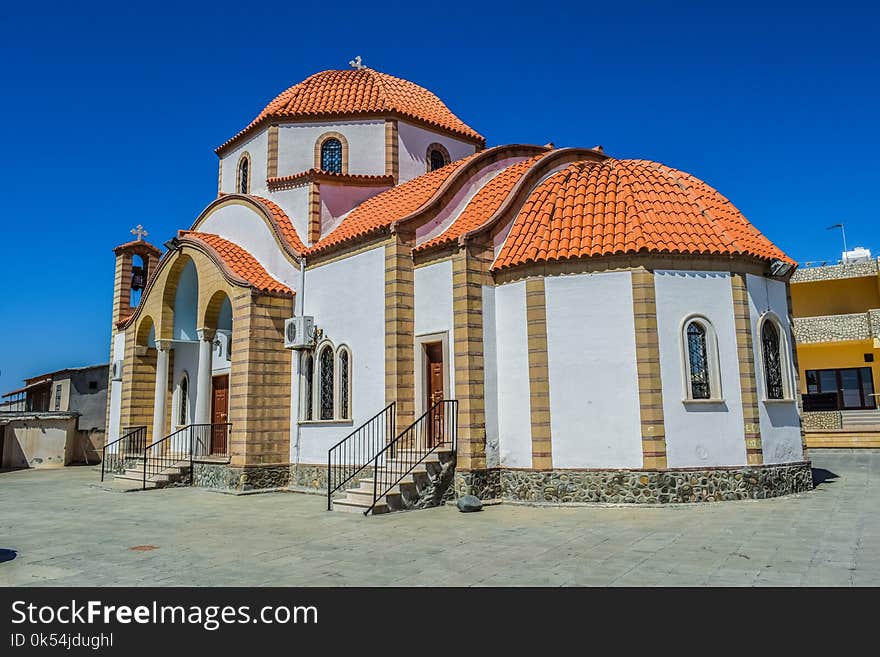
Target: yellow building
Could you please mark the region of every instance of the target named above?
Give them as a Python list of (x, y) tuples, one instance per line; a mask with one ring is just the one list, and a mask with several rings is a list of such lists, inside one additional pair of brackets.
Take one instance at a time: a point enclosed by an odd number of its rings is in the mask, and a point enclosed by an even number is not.
[(856, 262), (844, 262), (836, 265), (800, 268), (791, 279), (792, 310), (799, 368), (799, 384), (804, 406), (803, 421), (808, 447), (880, 447), (880, 412), (878, 408), (880, 385), (880, 259), (869, 258)]

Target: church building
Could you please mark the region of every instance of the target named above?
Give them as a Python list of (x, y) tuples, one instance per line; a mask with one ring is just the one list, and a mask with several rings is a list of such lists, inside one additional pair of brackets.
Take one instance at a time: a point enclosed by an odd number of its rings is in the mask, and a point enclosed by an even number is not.
[(107, 453), (122, 456), (116, 473), (156, 485), (180, 482), (234, 492), (287, 489), (321, 491), (334, 509), (375, 512), (430, 506), (463, 492), (489, 499), (544, 503), (597, 502), (688, 502), (771, 497), (813, 487), (803, 444), (790, 316), (789, 280), (796, 265), (714, 188), (690, 174), (653, 161), (611, 158), (603, 149), (515, 144), (487, 147), (485, 139), (424, 87), (359, 65), (352, 69), (322, 71), (280, 93), (246, 127), (215, 150), (219, 158), (218, 195), (161, 250), (142, 238), (116, 247)]

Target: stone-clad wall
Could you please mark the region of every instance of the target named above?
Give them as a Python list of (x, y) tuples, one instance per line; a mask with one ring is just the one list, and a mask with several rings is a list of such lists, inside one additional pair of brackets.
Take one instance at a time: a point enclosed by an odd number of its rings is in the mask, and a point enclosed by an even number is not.
[(798, 269), (792, 277), (791, 283), (797, 283), (841, 279), (857, 277), (877, 275), (880, 258), (855, 263)]
[(704, 502), (767, 498), (812, 490), (813, 484), (810, 462), (735, 468), (663, 470), (569, 470), (539, 471), (500, 469), (460, 473), (456, 478), (456, 489), (459, 494), (470, 493), (482, 498), (552, 504), (569, 503), (635, 503), (648, 504)]
[(802, 425), (805, 430), (835, 430), (842, 429), (842, 415), (840, 411), (806, 411), (802, 413)]
[[(794, 318), (793, 323), (793, 330), (797, 343), (802, 344), (843, 341), (868, 340), (871, 336), (871, 313), (856, 313), (850, 314)], [(874, 320), (880, 326), (880, 318)]]

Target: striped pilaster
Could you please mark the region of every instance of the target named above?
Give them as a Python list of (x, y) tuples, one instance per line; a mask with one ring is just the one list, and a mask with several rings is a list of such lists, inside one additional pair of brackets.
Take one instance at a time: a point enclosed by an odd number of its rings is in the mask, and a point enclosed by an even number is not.
[(398, 433), (415, 419), (414, 324), (414, 272), (412, 256), (412, 246), (397, 233), (385, 247), (385, 376), (386, 404), (396, 401), (396, 426)]
[(735, 325), (744, 423), (744, 431), (748, 465), (759, 465), (763, 463), (759, 408), (759, 396), (756, 376), (754, 346), (746, 275), (739, 273), (731, 273), (731, 279)]
[(218, 188), (217, 193), (218, 199), (222, 194), (222, 190), (223, 178), (222, 174), (223, 170), (223, 160), (224, 159), (220, 158), (218, 164)]
[(231, 464), (235, 466), (285, 464), (290, 462), (290, 427), (291, 363), (290, 352), (284, 348), (284, 320), (292, 315), (292, 299), (254, 295), (248, 290), (237, 290), (232, 299), (233, 321), (232, 359), (229, 386), (229, 420), (232, 424), (230, 443)]
[(546, 312), (545, 281), (542, 277), (526, 279), (526, 304), (531, 422), (532, 450), (532, 468), (538, 470), (552, 470), (552, 451), (549, 386), (549, 373)]
[(659, 341), (656, 312), (656, 298), (653, 272), (643, 269), (632, 271), (632, 286), (640, 412), (643, 459), (643, 468), (667, 468), (665, 427), (660, 366)]
[(268, 128), (267, 135), (267, 178), (273, 178), (277, 176), (278, 166), (278, 152), (279, 130), (278, 125), (273, 125)]
[(320, 193), (318, 185), (313, 182), (309, 182), (309, 207), (308, 230), (308, 238), (310, 246), (320, 240), (321, 234), (321, 212)]
[(397, 120), (386, 120), (385, 125), (385, 175), (389, 175), (393, 176), (395, 186), (399, 181), (399, 151), (398, 128)]
[(125, 344), (125, 366), (123, 372), (121, 410), (121, 428), (139, 426), (147, 426), (147, 436), (153, 436), (152, 428), (155, 392), (157, 349), (136, 345), (135, 330), (126, 331)]
[(457, 453), (457, 467), (463, 470), (486, 468), (486, 446), (482, 301), (482, 287), (492, 283), (489, 271), (492, 260), (491, 245), (485, 246), (470, 243), (452, 257), (454, 366), (455, 376), (455, 396), (459, 403), (459, 427)]

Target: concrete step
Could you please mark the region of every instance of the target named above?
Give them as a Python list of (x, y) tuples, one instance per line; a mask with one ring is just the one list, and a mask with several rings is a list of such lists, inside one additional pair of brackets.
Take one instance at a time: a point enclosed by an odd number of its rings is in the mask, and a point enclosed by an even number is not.
[[(358, 488), (348, 489), (346, 492), (347, 496), (343, 500), (352, 502), (365, 503), (367, 507), (372, 502), (373, 494), (372, 484), (369, 488)], [(398, 487), (395, 486), (392, 490), (388, 491), (379, 501), (387, 501), (386, 498), (391, 497), (399, 497), (401, 493)]]
[[(369, 502), (365, 504), (357, 501), (341, 500), (333, 500), (332, 502), (333, 510), (352, 513), (359, 513), (363, 514), (369, 506)], [(373, 509), (372, 514), (378, 514), (387, 513), (389, 509), (386, 503), (380, 501)]]

